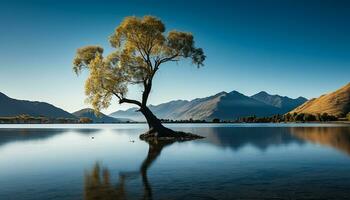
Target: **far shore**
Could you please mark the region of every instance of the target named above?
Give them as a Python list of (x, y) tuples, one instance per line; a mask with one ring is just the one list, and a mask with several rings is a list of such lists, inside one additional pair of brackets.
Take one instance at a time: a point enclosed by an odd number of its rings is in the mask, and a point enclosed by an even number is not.
[[(304, 122), (300, 122), (296, 121), (298, 122), (165, 122), (162, 124), (316, 124), (314, 123), (321, 124), (350, 124), (350, 121), (316, 121)], [(115, 123), (0, 123), (0, 127), (2, 125), (8, 125), (15, 124), (13, 125), (28, 124), (34, 124), (32, 125), (39, 124), (51, 124), (53, 125), (58, 124), (56, 125), (65, 124), (73, 124), (77, 125), (90, 124), (147, 124), (147, 122), (117, 122)]]

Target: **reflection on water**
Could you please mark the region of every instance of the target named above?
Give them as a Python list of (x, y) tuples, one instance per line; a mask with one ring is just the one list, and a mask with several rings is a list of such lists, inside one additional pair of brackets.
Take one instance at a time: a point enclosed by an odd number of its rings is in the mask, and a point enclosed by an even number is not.
[(228, 128), (210, 128), (203, 131), (207, 136), (209, 141), (217, 146), (228, 147), (234, 150), (238, 150), (248, 144), (253, 146), (261, 150), (265, 150), (269, 147), (277, 145), (287, 145), (292, 143), (299, 144), (303, 144), (306, 142), (310, 142), (331, 147), (346, 153), (350, 156), (350, 127), (291, 127), (277, 128), (269, 127), (259, 128), (256, 127), (252, 128), (236, 128), (232, 129)]
[(316, 127), (300, 127), (298, 128), (291, 128), (291, 134), (297, 138), (299, 138), (305, 140), (322, 145), (329, 146), (346, 153), (346, 154), (350, 155), (350, 134), (349, 127), (326, 128)]
[(201, 125), (196, 124), (195, 127), (178, 125), (172, 128), (206, 136), (206, 139), (177, 143), (148, 143), (138, 140), (138, 135), (144, 131), (143, 125), (133, 125), (120, 127), (107, 127), (102, 125), (98, 128), (72, 128), (0, 129), (0, 199), (27, 199), (31, 200), (54, 199), (162, 199), (350, 199), (350, 126), (315, 126), (309, 127), (283, 126), (231, 126)]
[(84, 199), (89, 200), (104, 199), (108, 200), (109, 199), (122, 200), (127, 199), (126, 191), (125, 187), (126, 181), (130, 179), (134, 179), (141, 175), (143, 187), (144, 190), (142, 199), (149, 200), (153, 199), (152, 196), (152, 188), (148, 178), (147, 172), (149, 168), (152, 164), (159, 156), (163, 148), (173, 143), (169, 141), (148, 141), (149, 149), (146, 157), (142, 163), (140, 167), (139, 171), (122, 172), (119, 175), (118, 185), (114, 186), (112, 185), (110, 179), (110, 174), (109, 169), (105, 168), (101, 170), (99, 162), (95, 164), (92, 171), (85, 174), (84, 185)]
[(233, 128), (223, 127), (214, 127), (197, 130), (206, 136), (209, 142), (220, 147), (227, 147), (233, 150), (237, 150), (247, 145), (251, 145), (258, 149), (265, 150), (269, 147), (279, 145), (287, 145), (293, 143), (302, 144), (304, 140), (297, 138), (290, 134), (290, 127), (254, 127), (250, 128), (244, 127), (237, 127)]
[(95, 200), (99, 199), (104, 200), (121, 200), (126, 199), (125, 183), (125, 179), (122, 175), (121, 177), (120, 175), (119, 182), (115, 187), (111, 182), (111, 179), (109, 170), (105, 168), (103, 171), (98, 163), (96, 163), (93, 168), (92, 171), (85, 174), (84, 185), (84, 199), (89, 200)]

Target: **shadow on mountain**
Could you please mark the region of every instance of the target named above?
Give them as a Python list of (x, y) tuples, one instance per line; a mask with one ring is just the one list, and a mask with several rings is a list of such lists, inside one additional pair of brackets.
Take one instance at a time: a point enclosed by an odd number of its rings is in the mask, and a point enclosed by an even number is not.
[(350, 127), (300, 127), (296, 128), (291, 128), (291, 134), (296, 137), (305, 140), (318, 144), (331, 147), (345, 153), (350, 156)]
[(224, 148), (229, 148), (236, 151), (243, 147), (247, 145), (251, 145), (262, 151), (266, 150), (269, 146), (287, 145), (292, 143), (303, 144), (303, 139), (292, 136), (290, 127), (233, 127), (211, 127), (209, 128), (199, 128), (198, 131), (207, 138), (203, 140), (209, 142), (217, 146)]
[(164, 141), (151, 141), (153, 142), (148, 142), (149, 146), (148, 154), (140, 166), (139, 170), (135, 171), (125, 172), (119, 172), (118, 183), (116, 184), (111, 183), (110, 173), (108, 169), (101, 169), (99, 163), (96, 163), (91, 171), (85, 173), (84, 186), (84, 200), (93, 200), (100, 199), (107, 200), (111, 199), (116, 200), (123, 200), (128, 199), (126, 187), (127, 182), (141, 177), (142, 184), (143, 188), (142, 195), (142, 199), (150, 200), (153, 199), (153, 195), (151, 183), (149, 181), (147, 172), (150, 167), (159, 156), (164, 147), (172, 144), (174, 142)]

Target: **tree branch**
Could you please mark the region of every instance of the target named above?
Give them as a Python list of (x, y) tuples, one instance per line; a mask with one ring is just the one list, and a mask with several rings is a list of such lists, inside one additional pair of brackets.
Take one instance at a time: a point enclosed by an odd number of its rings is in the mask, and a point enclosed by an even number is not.
[(121, 98), (119, 101), (119, 104), (126, 103), (134, 104), (140, 106), (138, 107), (142, 107), (142, 106), (141, 102), (140, 102), (136, 100), (129, 99), (125, 98)]
[(160, 59), (158, 63), (159, 63), (158, 66), (163, 63), (168, 62), (166, 61), (170, 61), (179, 56), (181, 56), (177, 53), (169, 57), (166, 57), (162, 59)]

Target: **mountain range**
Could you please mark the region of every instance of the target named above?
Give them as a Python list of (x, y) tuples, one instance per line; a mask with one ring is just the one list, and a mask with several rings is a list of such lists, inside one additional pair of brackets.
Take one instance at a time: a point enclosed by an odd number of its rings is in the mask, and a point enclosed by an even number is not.
[[(203, 98), (198, 98), (190, 101), (184, 100), (178, 100), (156, 105), (150, 105), (149, 107), (159, 119), (186, 120), (190, 119), (199, 120), (207, 120), (209, 121), (218, 118), (224, 120), (233, 120), (245, 116), (250, 116), (255, 115), (259, 117), (266, 116), (270, 116), (276, 114), (284, 114), (307, 101), (306, 98), (301, 97), (294, 99), (277, 95), (271, 95), (265, 92), (258, 93), (250, 97), (242, 94), (236, 91), (230, 92), (221, 92), (211, 96)], [(145, 121), (144, 117), (137, 111), (137, 108), (131, 108), (124, 111), (117, 111), (110, 114), (111, 117), (126, 118), (136, 121)]]
[(73, 113), (72, 114), (78, 118), (89, 118), (95, 123), (117, 123), (129, 121), (130, 120), (124, 119), (120, 119), (111, 117), (104, 114), (100, 112), (98, 115), (96, 115), (93, 109), (89, 108), (84, 108), (86, 109), (82, 109)]
[(348, 83), (348, 84), (333, 92), (319, 96), (321, 97), (311, 99), (293, 110), (289, 113), (302, 113), (315, 114), (313, 115), (325, 113), (339, 117), (343, 117), (348, 113), (350, 112), (350, 83)]
[[(284, 96), (269, 94), (263, 91), (251, 96), (247, 96), (236, 91), (228, 92), (221, 92), (214, 95), (202, 98), (197, 98), (190, 101), (186, 100), (177, 100), (164, 103), (157, 105), (149, 105), (149, 107), (158, 118), (174, 120), (186, 120), (190, 119), (197, 120), (205, 120), (209, 121), (218, 118), (222, 120), (234, 120), (240, 117), (250, 116), (255, 115), (259, 117), (275, 115), (275, 114), (296, 113), (302, 113), (319, 114), (326, 113), (340, 117), (344, 116), (350, 112), (350, 82), (348, 84), (335, 91), (310, 100), (300, 97), (295, 99)], [(0, 92), (0, 117), (10, 117), (25, 114), (35, 117), (62, 118), (68, 118), (77, 119), (83, 117), (87, 117), (91, 119), (96, 123), (110, 123), (128, 121), (146, 121), (141, 113), (137, 112), (137, 108), (131, 108), (124, 111), (120, 110), (112, 113), (108, 116), (101, 113), (99, 117), (96, 117), (91, 109), (83, 109), (74, 113), (70, 113), (49, 103), (36, 101), (19, 100), (11, 98)]]
[(19, 100), (11, 98), (0, 92), (0, 116), (3, 117), (9, 117), (21, 115), (29, 115), (35, 117), (42, 117), (42, 116), (50, 118), (76, 118), (74, 115), (60, 108), (54, 106), (48, 103), (36, 101)]

